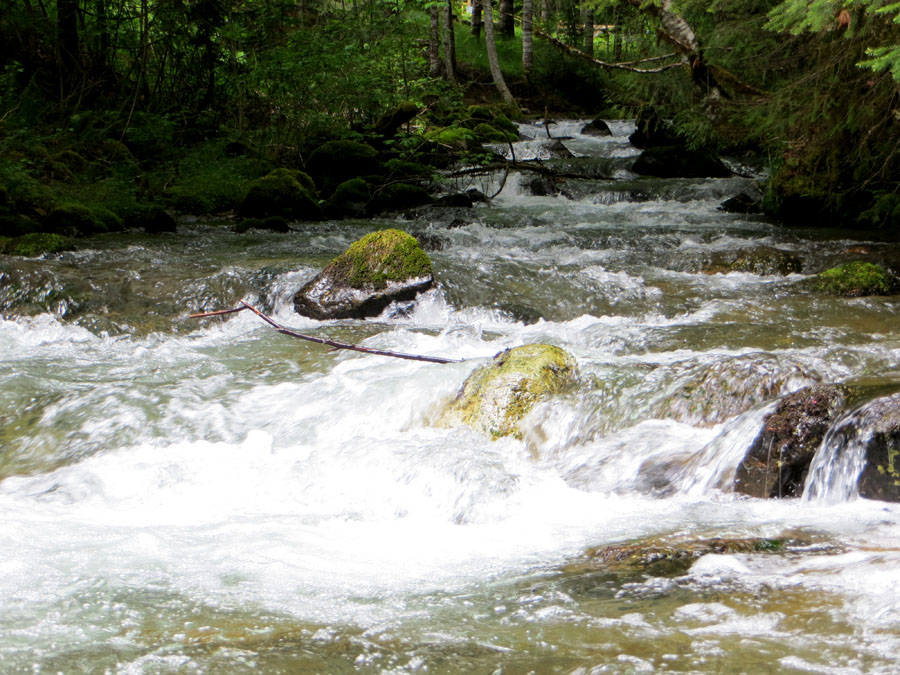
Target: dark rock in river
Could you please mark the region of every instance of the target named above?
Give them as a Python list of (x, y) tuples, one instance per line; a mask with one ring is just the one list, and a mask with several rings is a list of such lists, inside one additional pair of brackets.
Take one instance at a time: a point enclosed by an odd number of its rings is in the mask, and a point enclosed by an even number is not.
[(669, 124), (662, 119), (654, 108), (648, 107), (639, 111), (635, 123), (636, 129), (629, 137), (629, 142), (635, 147), (643, 149), (660, 146), (681, 145), (682, 143)]
[(547, 176), (539, 176), (532, 179), (526, 182), (524, 187), (534, 196), (555, 196), (560, 192), (553, 180)]
[(838, 414), (845, 409), (848, 391), (845, 387), (838, 385), (817, 385), (802, 389), (783, 398), (773, 412), (765, 418), (763, 427), (739, 465), (734, 480), (735, 491), (755, 497), (764, 498), (797, 497), (801, 495), (810, 463), (830, 426)]
[(581, 128), (580, 134), (591, 136), (608, 136), (613, 134), (605, 121), (601, 119), (596, 119)]
[(731, 175), (731, 171), (716, 157), (706, 152), (697, 150), (690, 150), (677, 145), (657, 146), (648, 148), (637, 158), (632, 167), (632, 171), (640, 175), (671, 178), (678, 177), (698, 178), (703, 177), (727, 177)]
[(862, 464), (857, 483), (859, 495), (866, 498), (895, 502), (900, 501), (900, 393), (874, 399), (848, 417), (836, 427), (830, 436), (829, 445), (836, 447), (839, 454), (860, 452)]
[(572, 153), (560, 139), (555, 139), (544, 145), (542, 149), (546, 150), (551, 158), (568, 159), (575, 157)]
[(755, 199), (745, 193), (741, 193), (733, 197), (728, 199), (721, 203), (717, 210), (729, 213), (752, 214), (761, 213), (761, 203), (759, 199)]
[(318, 319), (361, 318), (377, 316), (392, 302), (412, 300), (419, 293), (432, 287), (434, 283), (430, 260), (415, 238), (400, 230), (388, 229), (369, 234), (352, 244), (345, 252), (333, 259), (323, 271), (303, 287), (294, 298), (295, 308), (300, 314)]
[(766, 276), (777, 275), (785, 276), (794, 273), (799, 273), (802, 269), (802, 263), (799, 257), (791, 253), (771, 247), (761, 246), (750, 249), (745, 249), (734, 252), (718, 252), (714, 254), (708, 264), (703, 266), (702, 271), (707, 274), (742, 272)]

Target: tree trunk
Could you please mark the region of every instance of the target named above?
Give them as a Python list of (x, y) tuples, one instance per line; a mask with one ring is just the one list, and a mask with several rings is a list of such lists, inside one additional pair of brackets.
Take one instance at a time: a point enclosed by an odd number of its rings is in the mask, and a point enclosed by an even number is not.
[(438, 77), (441, 71), (440, 58), (440, 38), (439, 15), (438, 6), (432, 5), (429, 10), (430, 20), (430, 28), (428, 54), (429, 62), (429, 73), (431, 77)]
[(583, 51), (590, 56), (594, 56), (594, 20), (595, 14), (593, 9), (585, 9), (584, 14), (584, 44)]
[(512, 108), (517, 114), (518, 108), (515, 100), (505, 82), (500, 68), (494, 33), (493, 14), (491, 0), (484, 0), (484, 14), (485, 44), (491, 72), (494, 83), (504, 102)]
[(513, 38), (515, 33), (515, 24), (514, 5), (513, 0), (499, 0), (499, 13), (500, 11), (499, 25), (501, 37), (506, 38)]
[(57, 0), (57, 37), (58, 59), (62, 89), (61, 90), (64, 96), (71, 92), (78, 68), (80, 45), (78, 31), (78, 0)]
[(471, 19), (471, 33), (477, 39), (481, 37), (482, 23), (482, 0), (472, 0), (471, 5), (472, 10)]
[(446, 7), (443, 10), (444, 19), (443, 24), (443, 37), (444, 59), (445, 74), (447, 81), (454, 85), (457, 85), (455, 62), (455, 48), (453, 39), (452, 8), (449, 0)]
[(550, 26), (551, 4), (551, 0), (541, 0), (541, 7), (540, 20), (544, 31), (551, 34), (554, 32)]
[(449, 48), (449, 62), (454, 73), (454, 80), (457, 69), (457, 64), (455, 48), (455, 30), (454, 25), (456, 18), (453, 8), (453, 0), (447, 0), (447, 21)]
[(533, 0), (523, 0), (522, 17), (522, 62), (523, 72), (526, 78), (530, 76), (533, 70)]

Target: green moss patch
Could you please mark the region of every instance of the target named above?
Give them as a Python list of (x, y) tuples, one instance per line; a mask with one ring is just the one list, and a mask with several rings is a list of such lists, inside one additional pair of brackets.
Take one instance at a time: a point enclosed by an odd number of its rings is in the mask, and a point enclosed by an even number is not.
[(310, 154), (306, 167), (313, 176), (318, 186), (327, 194), (331, 193), (341, 183), (351, 178), (380, 173), (381, 169), (375, 149), (366, 144), (355, 141), (346, 140), (328, 141), (317, 148)]
[(309, 187), (311, 183), (309, 177), (301, 172), (284, 169), (276, 169), (264, 177), (251, 182), (238, 210), (242, 216), (261, 218), (272, 216), (279, 216), (301, 220), (320, 220), (322, 216), (320, 208)]
[(415, 278), (428, 277), (433, 274), (430, 260), (415, 238), (407, 233), (396, 229), (388, 229), (371, 233), (354, 242), (346, 251), (331, 261), (322, 274), (338, 282), (360, 289), (368, 287), (382, 288), (392, 281), (400, 282)]
[(90, 235), (99, 232), (104, 232), (108, 229), (92, 210), (80, 204), (74, 203), (65, 203), (54, 208), (47, 216), (43, 224), (43, 230), (66, 236)]
[(827, 270), (807, 281), (807, 285), (813, 290), (820, 292), (847, 297), (854, 297), (874, 295), (889, 295), (896, 291), (896, 279), (880, 266), (872, 263), (861, 261), (852, 261)]
[(72, 248), (72, 243), (70, 239), (61, 235), (50, 233), (30, 233), (11, 240), (6, 247), (9, 253), (13, 255), (27, 257), (37, 257), (44, 254), (61, 252)]

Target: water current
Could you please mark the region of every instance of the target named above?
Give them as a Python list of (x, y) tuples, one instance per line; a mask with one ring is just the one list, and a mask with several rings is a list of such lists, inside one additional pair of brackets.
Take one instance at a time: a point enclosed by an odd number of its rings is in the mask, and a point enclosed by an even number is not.
[[(886, 673), (900, 670), (900, 507), (857, 497), (840, 474), (831, 492), (827, 458), (820, 459), (815, 494), (793, 500), (757, 500), (730, 491), (734, 470), (777, 397), (815, 382), (846, 382), (877, 390), (900, 390), (898, 297), (845, 299), (815, 295), (799, 287), (801, 280), (861, 250), (874, 257), (895, 253), (894, 245), (854, 232), (785, 229), (762, 218), (718, 211), (723, 199), (758, 189), (749, 168), (728, 179), (641, 179), (631, 174), (630, 124), (615, 121), (611, 138), (584, 137), (572, 121), (552, 128), (577, 157), (545, 161), (570, 173), (557, 196), (532, 196), (533, 172), (510, 173), (494, 201), (471, 209), (422, 210), (416, 217), (297, 225), (292, 233), (232, 232), (228, 223), (184, 222), (173, 235), (89, 238), (73, 251), (39, 261), (0, 257), (0, 634), (0, 672), (7, 673), (516, 673), (753, 672)], [(390, 225), (419, 235), (434, 263), (439, 289), (368, 321), (319, 322), (294, 314), (291, 297), (326, 261), (364, 233)], [(490, 439), (468, 428), (444, 428), (433, 423), (472, 371), (504, 348), (534, 342), (556, 343), (576, 356), (582, 379), (577, 390), (539, 405), (526, 419), (523, 439)], [(791, 542), (777, 552), (709, 553), (671, 574), (616, 567), (588, 553), (606, 545), (717, 538), (780, 538)], [(330, 350), (277, 334), (250, 313), (197, 322), (188, 313), (232, 306), (245, 296), (294, 329), (374, 347), (465, 359), (446, 366)], [(785, 276), (702, 271), (716, 256), (759, 246), (775, 247), (799, 257), (803, 271)], [(524, 126), (536, 140), (515, 144), (519, 160), (546, 154), (543, 127)], [(503, 174), (458, 185), (496, 191)]]

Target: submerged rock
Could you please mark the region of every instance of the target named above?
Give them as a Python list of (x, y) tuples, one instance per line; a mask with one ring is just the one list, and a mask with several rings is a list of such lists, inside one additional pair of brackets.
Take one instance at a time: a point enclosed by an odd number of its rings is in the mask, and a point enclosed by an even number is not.
[(765, 418), (763, 427), (738, 467), (734, 479), (734, 491), (759, 498), (799, 497), (802, 493), (805, 480), (812, 459), (834, 419), (846, 406), (848, 390), (840, 385), (818, 385), (802, 389), (783, 398), (773, 412)]
[(737, 272), (743, 272), (766, 276), (777, 275), (785, 276), (794, 273), (799, 273), (802, 269), (802, 263), (799, 257), (795, 254), (768, 246), (761, 246), (732, 252), (721, 252), (713, 254), (711, 261), (703, 267), (702, 272), (709, 274)]
[(708, 554), (771, 553), (786, 552), (800, 543), (786, 538), (717, 538), (671, 541), (663, 540), (632, 542), (601, 547), (587, 550), (587, 560), (569, 566), (567, 571), (578, 571), (582, 568), (596, 568), (598, 564), (613, 570), (626, 572), (630, 571), (655, 576), (678, 576), (684, 574), (698, 558)]
[(356, 241), (343, 253), (332, 260), (322, 272), (304, 286), (294, 298), (295, 307), (298, 313), (318, 319), (359, 318), (378, 316), (391, 302), (411, 300), (419, 293), (432, 287), (434, 282), (430, 260), (415, 238), (407, 233), (396, 229), (388, 229), (371, 233)]
[(815, 291), (847, 297), (855, 297), (875, 295), (889, 295), (897, 291), (898, 282), (889, 272), (879, 265), (870, 262), (858, 261), (852, 261), (827, 270), (806, 281), (805, 285)]
[(761, 201), (752, 197), (747, 194), (742, 192), (734, 197), (729, 198), (720, 204), (718, 210), (729, 213), (752, 214), (761, 213)]
[(578, 375), (575, 359), (560, 347), (544, 344), (531, 344), (507, 350), (497, 355), (492, 362), (476, 370), (466, 381), (445, 415), (445, 422), (462, 422), (496, 439), (505, 436), (521, 437), (520, 422), (539, 401), (551, 395), (560, 393), (576, 383)]

